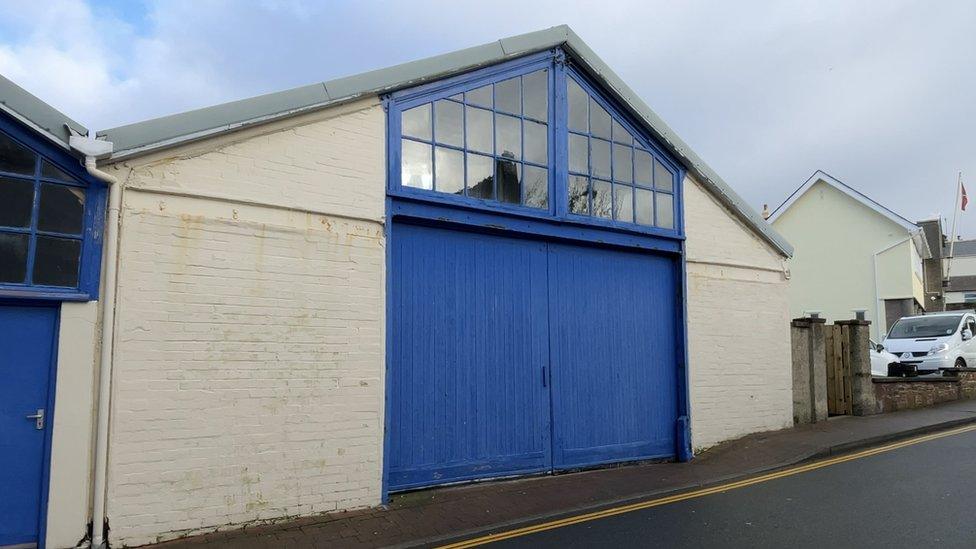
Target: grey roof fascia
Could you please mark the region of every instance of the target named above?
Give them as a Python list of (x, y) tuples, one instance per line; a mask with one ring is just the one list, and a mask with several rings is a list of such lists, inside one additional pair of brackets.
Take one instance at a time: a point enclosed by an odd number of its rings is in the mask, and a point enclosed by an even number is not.
[(516, 36), (438, 56), (303, 87), (164, 117), (101, 131), (97, 135), (115, 143), (114, 161), (257, 124), (361, 98), (411, 87), (544, 50), (561, 47), (587, 72), (598, 80), (683, 163), (688, 170), (724, 205), (785, 257), (792, 257), (793, 247), (776, 231), (720, 177), (628, 86), (566, 25)]
[(4, 76), (0, 75), (0, 108), (19, 121), (30, 127), (62, 148), (70, 150), (68, 143), (70, 136), (69, 127), (81, 134), (87, 134), (88, 130), (83, 126), (66, 115), (31, 94)]

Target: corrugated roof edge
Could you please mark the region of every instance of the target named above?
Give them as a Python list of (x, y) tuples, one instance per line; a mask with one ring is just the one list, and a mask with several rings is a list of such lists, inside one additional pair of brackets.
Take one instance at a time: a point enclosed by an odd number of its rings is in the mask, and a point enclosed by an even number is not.
[(87, 129), (83, 126), (55, 108), (39, 99), (12, 81), (0, 74), (0, 108), (12, 116), (40, 133), (60, 146), (67, 149), (70, 133), (65, 126), (69, 126), (81, 134), (87, 134)]
[(97, 135), (115, 143), (115, 152), (110, 161), (119, 160), (248, 126), (302, 113), (367, 96), (385, 93), (440, 79), (536, 52), (558, 47), (566, 48), (571, 57), (606, 87), (675, 154), (714, 196), (786, 258), (792, 255), (793, 247), (777, 232), (692, 150), (689, 146), (565, 24), (433, 57), (347, 77), (101, 131)]

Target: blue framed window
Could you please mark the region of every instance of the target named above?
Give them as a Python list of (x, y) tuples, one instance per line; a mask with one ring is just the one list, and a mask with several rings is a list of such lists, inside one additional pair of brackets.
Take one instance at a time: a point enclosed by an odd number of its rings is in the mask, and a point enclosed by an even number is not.
[(534, 208), (549, 209), (549, 69), (543, 68), (526, 74), (513, 76), (450, 96), (403, 110), (401, 114), (401, 184), (407, 187)]
[(554, 50), (392, 94), (388, 102), (389, 187), (391, 195), (513, 214), (669, 236), (681, 236), (680, 186), (684, 171), (681, 166), (586, 77), (567, 63), (562, 51)]
[(64, 161), (72, 158), (62, 151), (43, 150), (51, 147), (5, 118), (0, 118), (0, 296), (16, 296), (83, 300), (96, 298), (101, 241), (100, 235), (101, 205), (104, 193), (101, 185), (92, 185), (77, 168)]
[(567, 76), (568, 130), (568, 197), (570, 214), (598, 217), (622, 222), (671, 229), (675, 227), (675, 204), (676, 172), (667, 166), (636, 135), (602, 98), (584, 88), (579, 77)]

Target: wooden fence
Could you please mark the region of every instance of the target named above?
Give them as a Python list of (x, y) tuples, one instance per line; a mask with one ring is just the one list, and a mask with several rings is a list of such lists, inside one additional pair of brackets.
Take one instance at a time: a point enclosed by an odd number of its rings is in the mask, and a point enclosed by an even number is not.
[(852, 373), (849, 348), (850, 342), (850, 326), (846, 325), (826, 324), (824, 328), (827, 377), (827, 402), (829, 415), (851, 415), (853, 411), (852, 384)]

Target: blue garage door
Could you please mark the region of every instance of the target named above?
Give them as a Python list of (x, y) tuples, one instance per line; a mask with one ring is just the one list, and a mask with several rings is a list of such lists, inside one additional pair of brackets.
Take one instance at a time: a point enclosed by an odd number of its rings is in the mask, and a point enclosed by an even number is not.
[(393, 231), (391, 303), (389, 486), (394, 490), (474, 479), (589, 466), (608, 462), (674, 456), (675, 396), (675, 262), (667, 257), (472, 233), (397, 223)]
[(42, 512), (42, 481), (45, 464), (46, 432), (50, 424), (49, 395), (49, 383), (54, 350), (58, 310), (56, 306), (0, 306), (0, 407), (0, 487), (4, 488), (0, 502), (0, 547), (8, 545), (30, 545), (38, 542)]

